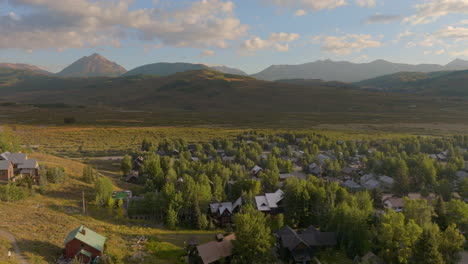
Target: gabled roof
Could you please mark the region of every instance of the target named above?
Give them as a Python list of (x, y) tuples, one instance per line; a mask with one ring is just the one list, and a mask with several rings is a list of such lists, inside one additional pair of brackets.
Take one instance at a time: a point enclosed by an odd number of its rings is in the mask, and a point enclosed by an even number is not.
[(0, 160), (0, 170), (8, 170), (12, 164), (11, 161), (5, 160)]
[(235, 235), (231, 233), (231, 235), (224, 237), (222, 241), (218, 242), (219, 241), (214, 241), (210, 242), (197, 246), (198, 253), (202, 260), (204, 264), (208, 264), (217, 261), (222, 258), (227, 257), (232, 255), (232, 247), (233, 249), (232, 240), (236, 239)]
[(322, 232), (318, 231), (315, 227), (311, 226), (305, 230), (300, 230), (296, 231), (289, 227), (290, 226), (286, 226), (281, 229), (277, 231), (276, 235), (281, 238), (281, 242), (283, 247), (287, 248), (291, 251), (293, 250), (301, 243), (309, 247), (314, 246), (332, 246), (337, 244), (336, 238), (336, 234), (333, 232)]
[(257, 204), (257, 209), (261, 211), (269, 211), (273, 208), (277, 208), (278, 207), (278, 203), (283, 199), (283, 192), (280, 188), (274, 193), (267, 193), (263, 196), (255, 196), (256, 206)]
[(3, 152), (5, 153), (1, 153), (0, 156), (0, 160), (7, 160), (8, 158), (8, 154), (9, 156), (10, 152)]
[(88, 228), (82, 225), (69, 233), (67, 237), (64, 242), (64, 244), (66, 244), (75, 239), (76, 239), (101, 252), (103, 251), (105, 242), (106, 241), (106, 237), (102, 236)]
[(7, 160), (9, 160), (14, 164), (21, 164), (25, 162), (26, 159), (27, 161), (27, 155), (24, 153), (14, 153), (6, 152), (2, 154), (2, 157)]
[(23, 169), (37, 169), (39, 167), (38, 163), (36, 159), (25, 159), (24, 162), (18, 165), (18, 168)]

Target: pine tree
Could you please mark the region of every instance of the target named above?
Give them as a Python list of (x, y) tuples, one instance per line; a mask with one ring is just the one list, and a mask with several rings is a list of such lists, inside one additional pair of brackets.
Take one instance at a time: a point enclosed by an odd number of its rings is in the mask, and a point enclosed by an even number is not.
[(167, 228), (171, 230), (175, 230), (177, 225), (177, 215), (174, 209), (170, 206), (167, 211), (167, 213), (165, 219), (165, 223)]
[(414, 246), (412, 259), (414, 263), (423, 264), (444, 264), (443, 258), (441, 253), (439, 252), (437, 239), (432, 232), (428, 230), (424, 230), (422, 234)]
[(129, 155), (125, 155), (121, 162), (121, 169), (123, 173), (123, 175), (127, 175), (131, 170), (133, 166), (132, 165), (132, 160), (130, 156)]

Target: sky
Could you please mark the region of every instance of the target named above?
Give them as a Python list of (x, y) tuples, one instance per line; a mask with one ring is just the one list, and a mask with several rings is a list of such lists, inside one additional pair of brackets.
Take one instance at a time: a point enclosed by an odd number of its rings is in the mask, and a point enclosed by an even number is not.
[(160, 62), (180, 62), (203, 63), (209, 65), (225, 65), (241, 69), (249, 73), (255, 73), (275, 64), (298, 64), (327, 59), (349, 61), (360, 63), (381, 59), (412, 64), (429, 63), (445, 64), (456, 58), (468, 59), (468, 0), (171, 0), (0, 0), (0, 62), (23, 63), (32, 64), (53, 72), (57, 72), (81, 57), (99, 53), (129, 70), (145, 64)]

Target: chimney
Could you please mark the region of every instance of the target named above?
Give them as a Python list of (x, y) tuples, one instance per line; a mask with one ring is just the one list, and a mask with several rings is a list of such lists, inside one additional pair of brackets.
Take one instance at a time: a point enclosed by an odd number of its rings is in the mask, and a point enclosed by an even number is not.
[(86, 235), (86, 230), (83, 228), (81, 232), (83, 235)]

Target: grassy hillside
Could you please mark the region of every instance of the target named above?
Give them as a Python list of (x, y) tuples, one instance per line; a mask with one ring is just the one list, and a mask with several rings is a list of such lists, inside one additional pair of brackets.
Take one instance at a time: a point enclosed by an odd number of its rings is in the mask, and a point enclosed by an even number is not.
[(433, 72), (429, 73), (411, 72), (402, 72), (395, 74), (383, 76), (376, 78), (359, 82), (355, 84), (363, 89), (375, 90), (379, 90), (388, 92), (407, 93), (436, 96), (460, 96), (464, 97), (468, 96), (468, 87), (467, 83), (468, 79), (468, 71), (446, 71), (444, 72)]
[[(0, 202), (0, 210), (2, 214), (2, 220), (0, 224), (0, 229), (5, 229), (14, 234), (22, 251), (29, 259), (30, 263), (40, 264), (53, 263), (60, 255), (63, 247), (62, 243), (68, 232), (80, 225), (84, 224), (108, 238), (107, 246), (109, 253), (122, 263), (179, 263), (179, 256), (185, 240), (194, 235), (198, 237), (203, 241), (209, 241), (213, 239), (214, 231), (172, 231), (151, 227), (153, 224), (120, 219), (108, 215), (105, 209), (96, 208), (90, 205), (89, 215), (85, 216), (81, 215), (80, 199), (82, 191), (85, 191), (88, 202), (92, 200), (92, 186), (79, 180), (84, 165), (81, 163), (44, 154), (32, 154), (31, 156), (51, 166), (63, 166), (71, 177), (66, 183), (53, 185), (45, 195), (36, 194), (26, 200), (15, 203), (8, 203)], [(161, 251), (156, 253), (149, 250), (140, 251), (133, 247), (134, 239), (143, 235), (149, 237), (151, 242), (149, 246), (156, 247), (162, 244)], [(8, 242), (0, 239), (0, 250), (10, 246)], [(5, 263), (2, 255), (0, 255), (0, 263)], [(114, 189), (120, 189), (117, 185)]]
[(316, 85), (303, 86), (255, 80), (249, 77), (225, 74), (212, 71), (191, 71), (164, 77), (144, 77), (140, 76), (121, 78), (62, 79), (52, 78), (42, 78), (38, 80), (28, 80), (9, 86), (0, 89), (0, 98), (5, 101), (34, 104), (58, 104), (63, 103), (71, 105), (104, 106), (152, 111), (171, 110), (210, 111), (286, 112), (325, 113), (369, 113), (373, 114), (407, 112), (410, 105), (417, 105), (424, 106), (430, 104), (432, 109), (443, 107), (432, 98), (411, 96), (389, 95), (384, 96), (377, 92), (369, 92)]
[(9, 68), (0, 67), (0, 88), (6, 86), (10, 86), (19, 83), (19, 82), (35, 80), (37, 78), (41, 79), (42, 78), (47, 79), (48, 77), (44, 74), (28, 70), (13, 69)]

